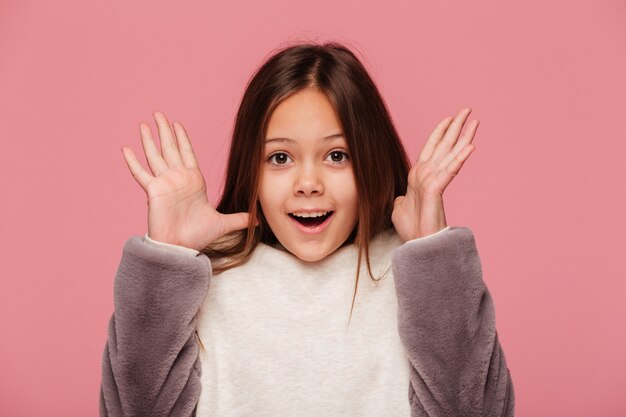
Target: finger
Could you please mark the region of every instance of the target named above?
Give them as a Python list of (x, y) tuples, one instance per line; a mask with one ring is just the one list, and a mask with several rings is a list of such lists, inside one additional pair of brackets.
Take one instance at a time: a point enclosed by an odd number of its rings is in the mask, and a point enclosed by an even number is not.
[(433, 153), (432, 158), (435, 162), (439, 162), (450, 150), (457, 141), (460, 133), (467, 118), (472, 110), (470, 107), (464, 107), (459, 112), (445, 133), (444, 136), (437, 146)]
[(173, 125), (177, 140), (178, 146), (183, 163), (189, 168), (198, 168), (198, 164), (190, 141), (188, 137), (187, 133), (183, 126), (178, 122), (173, 122)]
[(147, 172), (141, 165), (130, 148), (122, 147), (122, 152), (126, 163), (133, 176), (143, 189), (147, 192), (147, 188), (149, 183), (155, 178)]
[(166, 162), (163, 159), (152, 137), (150, 127), (144, 123), (140, 123), (140, 130), (142, 146), (146, 157), (147, 162), (154, 176), (158, 176), (162, 172), (168, 169)]
[(164, 114), (158, 111), (153, 113), (158, 129), (163, 157), (169, 167), (179, 166), (183, 164), (179, 153), (177, 144), (169, 123)]
[(441, 186), (441, 191), (443, 191), (452, 180), (458, 173), (466, 160), (476, 147), (473, 145), (467, 145), (454, 157), (442, 172), (443, 176)]
[(222, 218), (223, 225), (223, 229), (225, 234), (232, 232), (232, 231), (244, 229), (248, 227), (249, 217), (250, 217), (249, 213), (236, 213), (234, 214), (224, 214)]
[(473, 141), (477, 129), (479, 125), (479, 121), (476, 119), (469, 122), (467, 129), (459, 140), (448, 154), (444, 156), (438, 165), (446, 167), (455, 156), (465, 148), (469, 144)]
[(430, 134), (419, 156), (418, 162), (423, 161), (429, 160), (431, 158), (436, 146), (444, 135), (450, 124), (455, 118), (451, 116), (448, 116), (441, 121)]

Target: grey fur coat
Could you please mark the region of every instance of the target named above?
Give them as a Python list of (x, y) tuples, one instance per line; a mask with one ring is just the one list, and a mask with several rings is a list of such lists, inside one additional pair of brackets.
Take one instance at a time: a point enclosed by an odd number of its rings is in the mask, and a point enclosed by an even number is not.
[[(443, 233), (428, 239), (406, 242), (394, 251), (392, 265), (398, 302), (398, 331), (411, 367), (407, 400), (410, 404), (412, 416), (514, 416), (514, 391), (510, 372), (496, 331), (494, 303), (482, 277), (481, 264), (472, 230), (464, 227), (452, 227)], [(204, 254), (192, 257), (150, 246), (138, 235), (126, 240), (114, 284), (114, 311), (109, 323), (107, 340), (102, 359), (102, 377), (100, 397), (100, 416), (194, 416), (201, 388), (196, 315), (208, 291), (212, 271), (210, 259)]]

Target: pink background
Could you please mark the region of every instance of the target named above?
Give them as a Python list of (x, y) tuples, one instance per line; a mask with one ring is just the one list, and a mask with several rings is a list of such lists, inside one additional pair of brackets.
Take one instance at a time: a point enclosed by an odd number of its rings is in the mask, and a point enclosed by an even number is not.
[(187, 126), (214, 201), (219, 192), (233, 119), (244, 88), (254, 69), (277, 47), (297, 40), (338, 40), (356, 50), (378, 84), (413, 160), (437, 121), (469, 104), (481, 124), (474, 142), (477, 148), (446, 192), (446, 213), (450, 225), (471, 227), (476, 237), (486, 282), (496, 303), (497, 328), (515, 384), (518, 416), (626, 416), (626, 364), (625, 195), (626, 6), (620, 1), (574, 1), (474, 2), (359, 1), (273, 2), (145, 1), (4, 1), (0, 2), (0, 194), (0, 415), (5, 416), (54, 416), (97, 415), (102, 354), (112, 307), (113, 278), (127, 237), (146, 233), (146, 197), (122, 160), (121, 145), (130, 146), (145, 165), (137, 127), (142, 120), (154, 125), (151, 114), (156, 109)]

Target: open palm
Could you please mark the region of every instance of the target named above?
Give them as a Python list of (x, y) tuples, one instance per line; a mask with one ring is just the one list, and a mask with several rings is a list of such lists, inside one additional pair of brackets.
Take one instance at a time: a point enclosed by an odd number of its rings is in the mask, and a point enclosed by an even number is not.
[(470, 124), (462, 136), (461, 131), (471, 111), (470, 107), (463, 107), (455, 117), (449, 116), (445, 118), (435, 127), (421, 151), (417, 161), (409, 172), (407, 191), (405, 195), (396, 198), (392, 215), (392, 221), (400, 237), (405, 241), (434, 233), (447, 225), (443, 204), (443, 193), (447, 186), (458, 173), (467, 158), (476, 147), (471, 144), (480, 121), (474, 119)]
[(131, 149), (122, 146), (124, 158), (133, 176), (148, 195), (148, 235), (155, 240), (200, 250), (226, 233), (247, 227), (249, 220), (249, 213), (223, 214), (216, 211), (208, 201), (206, 190), (206, 183), (200, 170), (188, 136), (183, 126), (177, 122), (173, 123), (174, 133), (165, 115), (155, 111), (154, 117), (157, 124), (161, 146), (161, 152), (157, 148), (149, 126), (144, 123), (140, 123), (142, 145), (151, 173), (145, 170), (138, 161)]

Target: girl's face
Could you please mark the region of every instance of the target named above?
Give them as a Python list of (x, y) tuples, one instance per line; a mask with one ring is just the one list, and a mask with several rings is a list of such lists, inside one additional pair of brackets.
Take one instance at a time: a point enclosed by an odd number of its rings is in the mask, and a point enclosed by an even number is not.
[(346, 241), (357, 223), (358, 213), (358, 195), (347, 143), (334, 109), (326, 95), (314, 88), (307, 88), (292, 95), (279, 104), (270, 117), (265, 144), (260, 178), (259, 201), (267, 222), (280, 243), (290, 252), (302, 260), (311, 262), (320, 260), (332, 253)]

